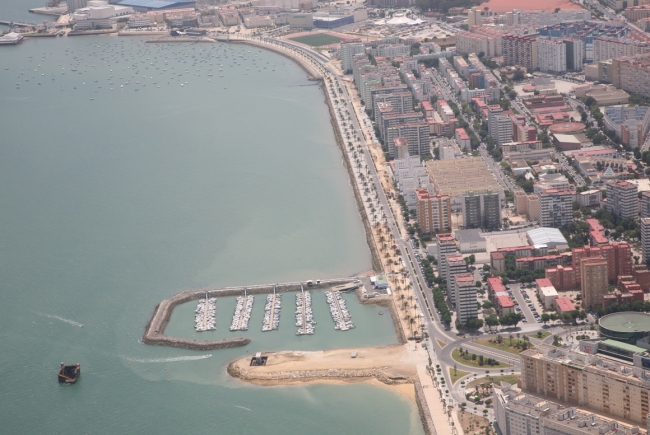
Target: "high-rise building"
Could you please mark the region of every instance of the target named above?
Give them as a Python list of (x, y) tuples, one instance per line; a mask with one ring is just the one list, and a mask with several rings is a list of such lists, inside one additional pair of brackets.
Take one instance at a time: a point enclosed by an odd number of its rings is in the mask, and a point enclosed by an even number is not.
[(513, 129), (513, 125), (510, 117), (504, 114), (500, 114), (495, 117), (495, 133), (492, 137), (498, 145), (503, 145), (503, 144), (512, 142)]
[(584, 42), (578, 39), (564, 38), (563, 40), (566, 47), (566, 66), (567, 70), (572, 71), (581, 71), (583, 68), (584, 59), (585, 55), (584, 50)]
[(567, 67), (567, 59), (566, 46), (563, 42), (544, 39), (537, 39), (537, 66), (539, 70), (545, 72), (558, 73), (566, 71)]
[(481, 9), (477, 7), (472, 7), (468, 12), (468, 25), (471, 29), (472, 26), (480, 26), (481, 24)]
[(606, 207), (609, 212), (614, 214), (622, 219), (630, 217), (632, 218), (636, 218), (639, 211), (638, 198), (638, 188), (636, 184), (621, 180), (608, 182), (606, 186), (607, 198)]
[(600, 435), (640, 435), (639, 427), (629, 425), (571, 407), (566, 407), (561, 404), (546, 399), (523, 393), (516, 385), (501, 383), (501, 385), (493, 387), (493, 391), (495, 418), (495, 424), (499, 429), (499, 433), (506, 435), (592, 435), (596, 433)]
[(608, 277), (609, 283), (614, 284), (617, 282), (617, 277), (621, 275), (633, 275), (633, 263), (631, 247), (626, 243), (619, 243), (615, 242), (609, 245), (599, 246), (585, 246), (582, 248), (576, 248), (572, 249), (572, 265), (575, 275), (575, 281), (576, 285), (581, 285), (581, 280), (580, 263), (582, 259), (596, 257), (604, 258), (607, 263)]
[(442, 261), (445, 257), (446, 254), (452, 254), (457, 253), (457, 248), (455, 238), (450, 234), (437, 234), (436, 237), (436, 248), (433, 254), (437, 261), (440, 269), (440, 275), (444, 277), (445, 275), (442, 270), (446, 262)]
[(503, 110), (501, 106), (497, 105), (490, 105), (487, 107), (488, 111), (488, 134), (493, 138), (497, 131), (496, 116), (503, 114)]
[(593, 257), (591, 258), (585, 258), (580, 261), (581, 287), (582, 303), (584, 307), (589, 307), (594, 308), (602, 305), (602, 296), (608, 293), (608, 276), (607, 263), (603, 257)]
[(624, 56), (629, 56), (646, 54), (650, 53), (650, 44), (646, 41), (637, 41), (627, 38), (601, 36), (593, 41), (594, 56), (593, 61), (595, 62), (607, 60)]
[(500, 196), (498, 191), (491, 191), (471, 191), (464, 195), (462, 205), (463, 222), (465, 229), (477, 228), (490, 229), (501, 228), (501, 203)]
[(457, 316), (457, 321), (465, 325), (469, 319), (478, 317), (477, 300), (477, 290), (474, 278), (471, 273), (465, 273), (453, 275), (452, 280), (453, 282), (451, 291), (454, 295), (454, 300)]
[(643, 262), (647, 263), (650, 258), (650, 217), (643, 217), (640, 219), (641, 233), (641, 244), (642, 248)]
[(490, 105), (488, 108), (488, 134), (494, 139), (496, 143), (500, 145), (504, 143), (508, 143), (512, 141), (512, 120), (508, 116), (503, 114), (503, 109), (497, 105)]
[(502, 40), (504, 61), (505, 65), (519, 65), (532, 70), (537, 69), (537, 42), (535, 38), (522, 37), (509, 34), (503, 36)]
[(626, 56), (612, 59), (606, 79), (605, 74), (600, 72), (601, 66), (607, 66), (602, 62), (598, 62), (599, 68), (598, 76), (604, 80), (610, 82), (616, 87), (625, 91), (635, 93), (650, 99), (650, 55), (638, 55), (636, 56)]
[(353, 55), (361, 53), (365, 53), (365, 46), (360, 40), (357, 39), (345, 41), (340, 44), (340, 49), (342, 64), (342, 68), (345, 73), (352, 72), (353, 65)]
[(451, 231), (451, 208), (450, 197), (446, 195), (431, 195), (427, 189), (416, 189), (417, 199), (417, 218), (421, 231), (426, 234)]
[(490, 58), (502, 55), (503, 51), (502, 44), (502, 40), (503, 34), (497, 30), (484, 26), (472, 28), (472, 32), (462, 31), (456, 34), (456, 52), (465, 54), (478, 53), (483, 52), (486, 57)]
[(410, 122), (396, 125), (387, 129), (387, 133), (386, 140), (388, 144), (389, 152), (390, 156), (394, 158), (397, 156), (397, 151), (394, 145), (394, 139), (400, 137), (406, 139), (408, 146), (408, 151), (410, 155), (426, 156), (430, 154), (430, 128), (428, 123), (423, 120), (418, 122)]
[(573, 210), (572, 206), (575, 196), (574, 192), (568, 190), (556, 189), (549, 189), (539, 194), (539, 214), (540, 224), (545, 227), (549, 227), (560, 228), (573, 219)]
[(447, 287), (449, 296), (452, 303), (455, 303), (455, 301), (452, 284), (453, 283), (452, 278), (455, 275), (465, 273), (467, 272), (467, 264), (461, 254), (454, 253), (452, 254), (446, 254), (444, 259), (445, 267), (441, 269), (441, 277), (445, 280)]
[[(626, 363), (618, 358), (614, 361), (572, 349), (562, 349), (547, 345), (540, 345), (535, 348), (520, 352), (522, 370), (521, 377), (521, 388), (534, 394), (548, 397), (571, 405), (594, 409), (597, 413), (605, 413), (614, 417), (625, 419), (647, 427), (649, 407), (648, 398), (650, 391), (650, 383), (644, 370)], [(589, 347), (593, 350), (599, 346), (595, 343)], [(570, 431), (572, 435), (581, 433), (576, 431)], [(551, 431), (544, 434), (555, 434), (558, 432)], [(592, 427), (590, 422), (583, 427)], [(602, 435), (612, 433), (603, 431)], [(570, 422), (561, 422), (566, 426)]]

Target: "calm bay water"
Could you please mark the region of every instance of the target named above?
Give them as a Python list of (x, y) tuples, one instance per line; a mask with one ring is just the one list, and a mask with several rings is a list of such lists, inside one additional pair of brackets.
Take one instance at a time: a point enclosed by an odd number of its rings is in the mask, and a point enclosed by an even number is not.
[[(156, 303), (183, 289), (345, 276), (370, 268), (370, 258), (339, 150), (335, 145), (322, 93), (295, 64), (273, 53), (235, 45), (144, 44), (140, 38), (82, 37), (34, 40), (0, 50), (0, 296), (0, 365), (4, 373), (0, 393), (2, 433), (130, 433), (311, 434), (422, 434), (415, 406), (387, 390), (367, 385), (260, 388), (229, 379), (224, 370), (229, 361), (259, 350), (314, 349), (396, 343), (389, 316), (377, 316), (378, 307), (359, 306), (351, 295), (346, 296), (357, 328), (348, 332), (335, 331), (321, 292), (314, 292), (315, 336), (295, 337), (293, 293), (284, 296), (280, 331), (260, 333), (264, 297), (258, 295), (247, 335), (253, 342), (244, 348), (205, 352), (145, 346), (137, 343)], [(82, 363), (82, 379), (74, 386), (58, 386), (54, 372), (61, 361)], [(175, 312), (168, 331), (183, 336), (194, 336), (191, 303)], [(227, 330), (234, 307), (233, 297), (218, 299), (216, 336), (233, 336)], [(13, 11), (2, 1), (0, 18)], [(19, 0), (11, 8), (34, 7)]]

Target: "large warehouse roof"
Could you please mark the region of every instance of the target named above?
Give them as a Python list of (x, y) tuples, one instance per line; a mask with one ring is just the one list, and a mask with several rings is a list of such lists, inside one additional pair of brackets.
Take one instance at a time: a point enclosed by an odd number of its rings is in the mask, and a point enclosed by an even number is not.
[(536, 246), (539, 245), (546, 245), (549, 247), (554, 247), (558, 245), (563, 245), (568, 244), (567, 240), (566, 240), (558, 228), (541, 227), (536, 229), (530, 230), (527, 233), (532, 245)]

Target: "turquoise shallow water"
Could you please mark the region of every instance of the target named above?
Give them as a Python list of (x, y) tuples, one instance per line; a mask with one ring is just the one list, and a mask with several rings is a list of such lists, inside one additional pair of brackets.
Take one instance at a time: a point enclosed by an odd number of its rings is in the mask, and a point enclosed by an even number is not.
[[(0, 50), (0, 296), (0, 366), (4, 371), (0, 393), (2, 433), (174, 433), (267, 434), (328, 433), (422, 434), (415, 406), (385, 389), (363, 385), (260, 388), (229, 379), (224, 370), (229, 361), (258, 350), (315, 349), (396, 343), (389, 316), (377, 316), (378, 307), (359, 306), (352, 295), (346, 296), (357, 328), (348, 332), (335, 332), (322, 293), (315, 292), (316, 335), (295, 337), (293, 294), (285, 295), (280, 331), (260, 332), (263, 297), (257, 295), (247, 347), (213, 352), (197, 352), (138, 344), (145, 325), (158, 301), (184, 289), (346, 276), (370, 268), (370, 258), (339, 150), (335, 145), (321, 91), (307, 80), (303, 71), (281, 56), (243, 46), (146, 44), (136, 38), (95, 37), (36, 40)], [(82, 363), (82, 377), (75, 386), (58, 386), (54, 372), (61, 361)], [(168, 330), (183, 336), (192, 336), (192, 303), (175, 312)], [(218, 335), (233, 336), (227, 329), (234, 307), (233, 297), (218, 300)]]

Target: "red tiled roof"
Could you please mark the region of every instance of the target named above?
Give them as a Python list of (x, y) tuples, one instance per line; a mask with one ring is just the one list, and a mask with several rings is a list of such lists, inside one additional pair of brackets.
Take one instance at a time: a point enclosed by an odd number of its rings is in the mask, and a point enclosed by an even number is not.
[(555, 301), (557, 308), (562, 312), (567, 312), (574, 311), (575, 307), (569, 298), (563, 297), (559, 297), (561, 298), (556, 298)]
[(514, 307), (514, 303), (510, 300), (509, 296), (498, 296), (497, 298), (499, 305), (503, 308), (510, 308)]

